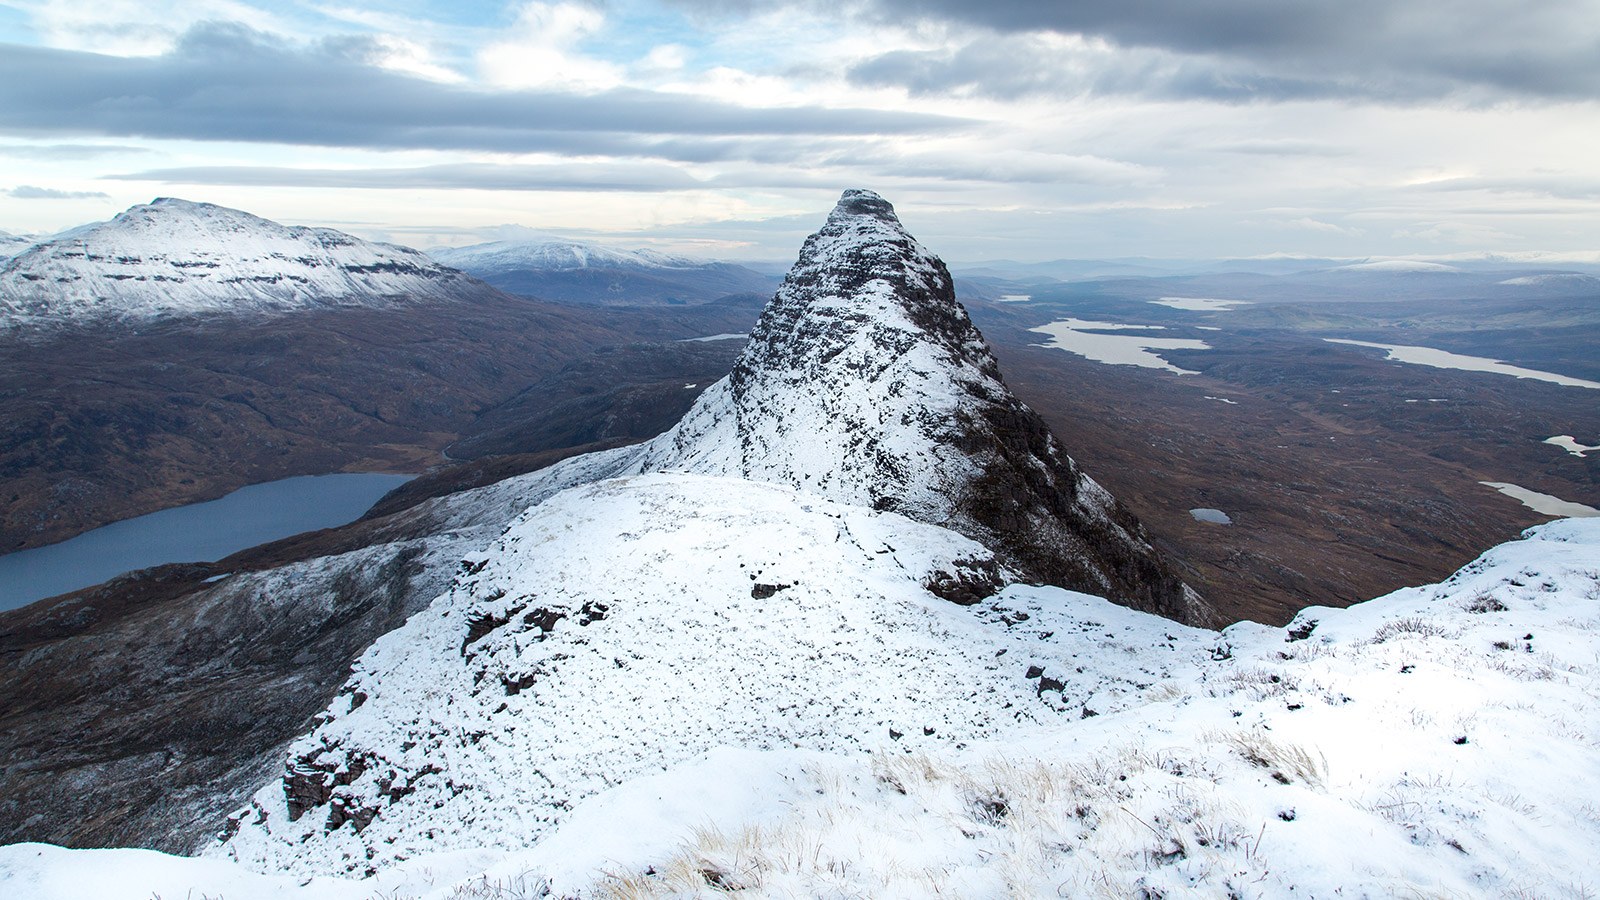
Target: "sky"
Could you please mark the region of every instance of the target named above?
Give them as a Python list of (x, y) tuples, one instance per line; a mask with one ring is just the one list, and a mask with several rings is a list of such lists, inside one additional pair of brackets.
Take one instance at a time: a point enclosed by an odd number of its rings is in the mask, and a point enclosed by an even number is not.
[(290, 224), (316, 224), (423, 248), (549, 234), (737, 260), (790, 259), (845, 187), (880, 191), (923, 242), (952, 262), (1128, 257), (1427, 256), (1535, 251), (1596, 254), (1600, 240), (1600, 0), (1079, 0), (1041, 3), (1022, 0), (635, 0), (508, 2), (425, 0), (0, 0), (0, 230), (53, 233), (164, 195), (223, 204)]

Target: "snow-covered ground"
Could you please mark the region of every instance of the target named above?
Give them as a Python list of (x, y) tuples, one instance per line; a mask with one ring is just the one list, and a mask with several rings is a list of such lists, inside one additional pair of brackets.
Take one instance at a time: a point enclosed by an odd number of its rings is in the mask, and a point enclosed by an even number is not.
[[(1090, 643), (1065, 639), (1098, 632), (1107, 602), (1059, 591), (1008, 593), (967, 608), (937, 598), (925, 586), (992, 566), (990, 552), (953, 532), (776, 486), (694, 475), (650, 475), (601, 482), (553, 497), (514, 524), (492, 547), (468, 557), (452, 591), (368, 650), (320, 727), (288, 751), (303, 782), (334, 785), (317, 803), (294, 806), (277, 780), (262, 788), (219, 853), (262, 869), (286, 867), (303, 874), (364, 871), (438, 848), (521, 846), (563, 819), (572, 804), (624, 780), (664, 769), (725, 744), (766, 750), (802, 748), (849, 754), (894, 746), (943, 751), (1137, 705), (1148, 689), (1211, 655), (1212, 635), (1152, 617), (1134, 620)], [(327, 826), (361, 819), (362, 830)]]
[(1388, 259), (1351, 264), (1335, 267), (1332, 271), (1376, 272), (1395, 273), (1455, 273), (1463, 271), (1457, 267), (1441, 263), (1406, 259)]
[[(1019, 586), (971, 609), (872, 595), (896, 583), (890, 560), (860, 560), (875, 582), (860, 586), (857, 604), (835, 596), (837, 626), (805, 625), (812, 645), (786, 652), (772, 641), (809, 617), (826, 616), (818, 596), (834, 560), (774, 556), (793, 536), (745, 520), (747, 538), (721, 547), (740, 527), (712, 511), (687, 534), (661, 596), (695, 571), (748, 585), (737, 563), (765, 560), (775, 581), (802, 575), (800, 585), (765, 599), (767, 617), (745, 593), (723, 606), (677, 598), (678, 621), (637, 615), (645, 600), (620, 590), (612, 612), (588, 626), (561, 626), (527, 649), (598, 674), (597, 648), (576, 642), (606, 626), (654, 639), (581, 714), (554, 724), (576, 745), (625, 720), (641, 731), (611, 738), (636, 745), (681, 731), (751, 677), (793, 684), (789, 701), (802, 710), (826, 675), (795, 681), (749, 670), (750, 662), (808, 657), (831, 675), (832, 646), (851, 656), (894, 634), (902, 650), (852, 660), (853, 686), (872, 685), (877, 695), (856, 697), (826, 750), (782, 747), (790, 710), (728, 703), (704, 750), (650, 765), (566, 810), (537, 839), (520, 824), (436, 810), (431, 824), (460, 833), (477, 830), (486, 848), (417, 854), (368, 878), (262, 874), (218, 859), (184, 859), (138, 850), (69, 851), (37, 844), (0, 848), (0, 894), (16, 898), (218, 896), (250, 898), (768, 896), (1586, 896), (1599, 887), (1593, 865), (1600, 823), (1600, 521), (1559, 520), (1489, 552), (1440, 585), (1408, 589), (1346, 610), (1308, 609), (1285, 630), (1242, 623), (1217, 634), (1191, 630), (1079, 594)], [(597, 491), (653, 509), (698, 487), (717, 493), (717, 480), (658, 476), (580, 489), (559, 515), (519, 526), (519, 552), (531, 559), (569, 525), (635, 535), (640, 569), (675, 538), (582, 520)], [(908, 523), (762, 486), (768, 511), (811, 504), (794, 527), (851, 530), (837, 560), (861, 555)], [(543, 712), (525, 709), (479, 739), (527, 791), (557, 758), (503, 753)], [(961, 538), (914, 525), (922, 541), (888, 553), (903, 566), (955, 549)], [(1082, 675), (1122, 680), (1090, 718), (1076, 705)], [(956, 696), (939, 665), (973, 659), (970, 677), (1000, 693)], [(700, 616), (729, 637), (696, 650), (668, 639)], [(1025, 654), (1066, 683), (1005, 687)], [(682, 654), (704, 665), (698, 681), (660, 681), (662, 660)], [(460, 642), (437, 609), (406, 628), (438, 628), (440, 642)], [(464, 730), (480, 706), (468, 692), (449, 705)], [(940, 720), (931, 736), (909, 724), (989, 707), (971, 722)], [(937, 729), (994, 730), (998, 739), (947, 740)], [(908, 656), (903, 650), (937, 627), (948, 632)], [(848, 740), (853, 724), (876, 718), (864, 739)], [(749, 722), (765, 718), (767, 739), (751, 738)], [(909, 729), (900, 741), (885, 732), (903, 717)], [(518, 636), (490, 632), (484, 642), (510, 645)], [(603, 544), (584, 565), (603, 565)]]

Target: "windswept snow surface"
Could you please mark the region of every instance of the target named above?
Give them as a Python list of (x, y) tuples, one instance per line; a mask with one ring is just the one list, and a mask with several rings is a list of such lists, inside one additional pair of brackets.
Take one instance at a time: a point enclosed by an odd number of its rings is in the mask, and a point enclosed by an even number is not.
[(22, 236), (0, 231), (0, 263), (18, 254), (36, 244), (37, 238)]
[[(435, 691), (465, 690), (445, 716), (457, 746), (434, 758), (463, 791), (439, 809), (418, 803), (409, 821), (426, 852), (364, 878), (299, 877), (334, 840), (281, 843), (262, 877), (241, 866), (127, 850), (70, 851), (30, 844), (0, 848), (0, 894), (29, 900), (93, 895), (111, 900), (224, 893), (230, 900), (602, 896), (1170, 896), (1232, 897), (1581, 896), (1594, 890), (1593, 851), (1600, 841), (1600, 520), (1558, 520), (1488, 552), (1441, 584), (1404, 590), (1345, 610), (1309, 608), (1284, 630), (1242, 623), (1220, 633), (1173, 629), (1167, 621), (1062, 590), (1017, 587), (965, 610), (918, 599), (907, 575), (961, 541), (889, 516), (823, 504), (776, 488), (759, 488), (765, 512), (811, 505), (794, 528), (833, 529), (844, 546), (777, 563), (791, 535), (728, 525), (685, 546), (640, 532), (635, 517), (610, 529), (640, 559), (672, 542), (674, 559), (660, 590), (636, 598), (631, 579), (614, 583), (615, 612), (586, 626), (560, 625), (533, 652), (575, 669), (600, 668), (605, 627), (656, 639), (599, 691), (565, 717), (506, 699), (495, 730), (473, 739), (483, 705), (459, 674), (433, 669), (400, 679), (353, 712), (337, 709), (318, 735), (347, 736), (360, 713), (381, 706), (372, 733), (389, 740), (413, 725), (388, 713), (433, 674), (448, 678)], [(545, 773), (646, 743), (677, 744), (718, 701), (730, 727), (711, 731), (707, 750), (653, 766), (560, 812), (558, 825), (523, 831), (500, 815), (463, 819), (464, 798), (486, 796), (479, 778), (500, 767), (498, 791), (536, 793)], [(927, 715), (985, 707), (995, 738), (964, 741), (909, 731), (901, 741), (848, 738), (862, 720), (896, 721), (908, 705)], [(917, 702), (853, 711), (827, 750), (785, 749), (820, 681), (823, 705), (852, 689), (863, 699), (922, 690)], [(997, 694), (944, 696), (951, 672), (908, 664), (918, 637), (945, 628), (973, 638), (970, 658), (1008, 649), (961, 679), (996, 685)], [(779, 652), (766, 664), (831, 668), (833, 653), (857, 654), (899, 630), (895, 643), (852, 662), (845, 688), (803, 671), (757, 714), (732, 699), (781, 680), (750, 668), (739, 636)], [(1095, 718), (1055, 712), (1057, 690), (1005, 689), (1003, 669), (1037, 657), (1073, 698), (1094, 683), (1117, 689)], [(703, 488), (726, 500), (725, 481), (660, 477), (591, 487), (669, 515)], [(767, 599), (767, 612), (752, 617), (738, 560), (802, 582)], [(695, 566), (739, 597), (727, 607), (669, 596)], [(667, 706), (648, 705), (674, 686), (641, 677), (678, 653), (702, 668)], [(436, 629), (440, 660), (466, 635), (436, 608), (405, 630)], [(698, 619), (715, 650), (683, 647), (664, 632)], [(515, 753), (512, 746), (560, 731), (568, 754)], [(357, 677), (402, 665), (392, 642), (362, 660)], [(857, 594), (861, 601), (818, 610), (799, 587)], [(852, 586), (814, 572), (853, 557), (865, 583)], [(626, 719), (645, 732), (586, 749), (596, 732)], [(484, 652), (502, 657), (520, 638), (503, 628), (484, 637)], [(533, 563), (538, 539), (527, 520), (507, 535)], [(805, 645), (785, 649), (769, 628), (787, 637), (810, 615)], [(433, 853), (476, 836), (498, 850)], [(913, 538), (893, 554), (870, 553), (874, 539)], [(353, 847), (397, 807), (388, 808), (358, 837), (349, 821), (339, 828)], [(760, 715), (773, 716), (757, 743), (743, 729)], [(477, 587), (514, 584), (485, 566)], [(920, 659), (951, 663), (963, 654), (949, 648)], [(680, 619), (639, 614), (671, 603)], [(463, 581), (441, 606), (458, 611)], [(1133, 686), (1107, 678), (1113, 663)], [(464, 766), (469, 744), (484, 761)]]
[[(1064, 592), (1017, 592), (964, 608), (936, 597), (925, 586), (970, 577), (982, 581), (990, 552), (954, 532), (768, 485), (693, 475), (651, 475), (605, 481), (555, 496), (511, 526), (493, 547), (467, 558), (450, 592), (369, 649), (318, 730), (291, 747), (288, 780), (266, 785), (236, 818), (241, 828), (219, 852), (265, 871), (282, 867), (301, 874), (360, 872), (434, 849), (526, 845), (564, 817), (574, 803), (629, 778), (656, 772), (722, 745), (769, 750), (803, 748), (849, 754), (890, 746), (946, 750), (1136, 705), (1150, 687), (1208, 657), (1210, 635), (1150, 616), (1089, 642), (1066, 639), (1097, 632), (1108, 603)], [(362, 830), (328, 824), (361, 821)]]
[(488, 290), (486, 286), (409, 248), (368, 242), (331, 229), (283, 226), (250, 214), (209, 204), (165, 198), (125, 211), (109, 221), (75, 229), (21, 251), (0, 266), (0, 328), (112, 319), (142, 320), (154, 317), (211, 313), (260, 314), (337, 305), (366, 305), (445, 298), (462, 289)]

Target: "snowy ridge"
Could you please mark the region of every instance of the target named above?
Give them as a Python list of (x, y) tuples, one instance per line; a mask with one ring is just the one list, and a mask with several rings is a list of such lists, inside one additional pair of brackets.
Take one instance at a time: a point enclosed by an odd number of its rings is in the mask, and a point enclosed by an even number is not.
[[(220, 852), (254, 866), (312, 874), (373, 871), (429, 849), (524, 845), (562, 819), (574, 801), (729, 743), (748, 748), (856, 753), (891, 744), (947, 750), (1139, 704), (1147, 688), (1210, 654), (1205, 634), (1154, 617), (1086, 646), (1054, 638), (1096, 630), (1103, 599), (1036, 589), (995, 593), (1021, 571), (1119, 589), (1123, 602), (1191, 597), (1137, 536), (1137, 524), (1061, 453), (1040, 421), (1005, 390), (993, 358), (953, 295), (945, 267), (904, 232), (888, 204), (870, 192), (847, 192), (767, 308), (736, 368), (671, 431), (646, 446), (556, 466), (568, 483), (635, 473), (572, 488), (526, 511), (490, 548), (466, 558), (450, 591), (369, 649), (315, 731), (291, 747), (283, 779), (264, 786), (230, 822)], [(1039, 546), (1007, 542), (1015, 533), (1042, 540)]]
[[(1581, 896), (1593, 887), (1592, 848), (1600, 845), (1600, 670), (1600, 567), (1600, 521), (1568, 519), (1530, 530), (1524, 539), (1494, 548), (1441, 584), (1409, 589), (1344, 610), (1308, 609), (1286, 629), (1240, 624), (1220, 633), (1178, 629), (1152, 616), (1050, 588), (1014, 588), (992, 601), (1001, 618), (973, 631), (1001, 645), (1061, 656), (1090, 672), (1135, 659), (1156, 665), (1087, 720), (1048, 712), (1079, 685), (1040, 681), (1022, 697), (1026, 714), (997, 742), (879, 741), (875, 750), (716, 749), (581, 800), (537, 841), (524, 832), (494, 833), (489, 845), (528, 847), (423, 853), (364, 878), (297, 875), (325, 850), (324, 838), (284, 845), (262, 875), (218, 859), (192, 860), (133, 850), (70, 851), (33, 843), (0, 848), (0, 893), (33, 900), (95, 896), (113, 900), (224, 893), (230, 900), (501, 897), (870, 896), (922, 897), (1077, 896)], [(477, 740), (518, 790), (530, 790), (547, 762), (505, 749), (529, 731), (527, 710)], [(559, 725), (586, 731), (591, 713), (613, 718), (629, 709), (634, 682), (623, 681)], [(628, 614), (619, 595), (617, 616), (553, 629), (575, 661), (599, 652), (575, 641)], [(414, 828), (494, 832), (500, 823), (462, 820), (459, 797), (447, 811), (414, 820)], [(714, 480), (656, 478), (613, 490), (671, 495), (699, 483), (726, 498)], [(337, 725), (422, 683), (415, 677), (332, 716), (329, 736), (344, 734)], [(633, 706), (635, 718), (653, 731), (678, 729), (681, 719), (664, 710)], [(945, 627), (977, 625), (976, 608), (935, 607)], [(887, 659), (878, 676), (910, 688), (921, 675)], [(454, 721), (468, 740), (478, 703), (469, 695)], [(476, 793), (481, 767), (462, 771), (463, 797)], [(872, 514), (811, 505), (824, 519), (840, 511), (866, 525)], [(480, 640), (504, 648), (513, 636), (503, 626)], [(1079, 629), (1044, 638), (1040, 620)], [(352, 848), (362, 839), (349, 821), (341, 826)], [(447, 754), (440, 767), (452, 778), (460, 758)], [(897, 517), (878, 515), (875, 522), (898, 532)], [(786, 492), (756, 488), (780, 505)], [(921, 545), (935, 552), (954, 536)]]
[(32, 246), (37, 242), (36, 238), (22, 236), (0, 231), (0, 263), (18, 254)]
[(1041, 634), (1083, 634), (1093, 628), (1084, 612), (1105, 605), (1023, 593), (961, 608), (932, 595), (927, 586), (981, 577), (989, 553), (964, 537), (890, 514), (834, 504), (781, 487), (693, 475), (653, 475), (597, 483), (558, 495), (521, 518), (489, 549), (466, 558), (452, 591), (368, 650), (319, 729), (292, 747), (285, 778), (262, 788), (223, 851), (254, 866), (309, 873), (364, 872), (430, 849), (524, 845), (562, 818), (576, 800), (727, 744), (761, 749), (808, 748), (849, 754), (892, 745), (947, 749), (1135, 704), (1149, 685), (1209, 654), (1205, 635), (1153, 617), (1085, 655), (1073, 642), (1041, 643)]
[(1406, 259), (1390, 259), (1355, 263), (1336, 267), (1330, 271), (1357, 272), (1420, 273), (1458, 273), (1462, 271), (1460, 268), (1443, 263)]
[(1068, 457), (1040, 419), (1006, 389), (992, 353), (958, 301), (945, 264), (906, 232), (889, 203), (868, 190), (847, 190), (820, 230), (806, 240), (796, 263), (759, 320), (731, 374), (705, 392), (679, 425), (648, 444), (637, 471), (685, 471), (784, 484), (837, 501), (896, 511), (920, 521), (949, 527), (995, 550), (1001, 563), (1024, 579), (1086, 591), (1185, 621), (1206, 621), (1204, 603), (1157, 558), (1137, 521)]
[(1600, 286), (1600, 278), (1580, 273), (1543, 273), (1516, 277), (1496, 282), (1501, 285), (1520, 286), (1532, 286), (1581, 287)]
[(542, 241), (498, 241), (461, 247), (432, 249), (428, 255), (450, 267), (471, 271), (509, 269), (567, 270), (599, 267), (642, 270), (663, 269), (693, 269), (715, 264), (707, 261), (665, 254), (649, 250), (622, 250), (584, 242), (554, 239)]
[(243, 212), (209, 204), (166, 198), (127, 210), (107, 222), (77, 228), (24, 250), (0, 266), (0, 328), (114, 319), (131, 320), (211, 313), (260, 314), (339, 305), (374, 305), (442, 299), (488, 288), (410, 248), (368, 242), (328, 228), (288, 227)]

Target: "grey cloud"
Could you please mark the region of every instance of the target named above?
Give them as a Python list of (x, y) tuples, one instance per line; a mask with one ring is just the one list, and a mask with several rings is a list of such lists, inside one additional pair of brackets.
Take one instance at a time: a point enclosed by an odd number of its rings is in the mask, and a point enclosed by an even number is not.
[(1209, 149), (1217, 152), (1261, 156), (1298, 157), (1325, 157), (1330, 158), (1348, 156), (1353, 152), (1350, 148), (1294, 139), (1281, 139), (1279, 140), (1252, 140), (1214, 146)]
[(238, 26), (209, 24), (190, 30), (171, 53), (155, 58), (129, 58), (15, 45), (0, 51), (0, 129), (22, 134), (77, 134), (395, 149), (604, 152), (618, 143), (638, 145), (643, 135), (663, 138), (821, 135), (862, 136), (941, 132), (973, 123), (940, 115), (829, 108), (749, 108), (689, 96), (622, 88), (589, 95), (548, 91), (489, 91), (442, 84), (366, 65), (360, 41), (343, 40), (302, 47), (275, 41)]
[(1591, 178), (1552, 175), (1540, 176), (1514, 177), (1469, 177), (1439, 180), (1416, 185), (1420, 190), (1444, 192), (1467, 192), (1478, 191), (1499, 194), (1514, 194), (1545, 197), (1561, 200), (1600, 200), (1600, 183)]
[(506, 191), (633, 191), (646, 192), (688, 189), (705, 186), (681, 170), (670, 165), (645, 163), (532, 165), (464, 163), (404, 168), (346, 169), (322, 169), (283, 167), (229, 166), (171, 168), (102, 176), (113, 180), (233, 186), (264, 186), (377, 189), (476, 189)]
[[(172, 185), (365, 189), (469, 189), (503, 191), (656, 192), (700, 189), (719, 190), (744, 187), (838, 190), (839, 177), (815, 168), (752, 171), (747, 167), (700, 180), (670, 163), (622, 163), (531, 165), (484, 163), (443, 164), (422, 167), (341, 169), (253, 166), (203, 166), (154, 169), (100, 176), (105, 180), (155, 182)], [(1049, 177), (993, 167), (964, 167), (957, 161), (929, 160), (909, 163), (882, 154), (871, 159), (850, 159), (851, 167), (900, 182), (914, 180), (923, 191), (940, 191), (940, 182), (977, 180), (990, 182), (1082, 180), (1083, 173), (1069, 178), (1071, 163), (1065, 163)]]
[(1066, 49), (1026, 35), (1010, 35), (977, 40), (950, 51), (892, 51), (859, 63), (846, 74), (853, 84), (870, 87), (900, 86), (915, 95), (968, 94), (1006, 100), (1032, 95), (1072, 96), (1123, 95), (1170, 99), (1202, 99), (1227, 103), (1361, 97), (1394, 99), (1417, 86), (1294, 77), (1266, 73), (1237, 62), (1179, 56), (1165, 51), (1140, 48), (1125, 51), (1096, 47)]
[(143, 154), (153, 152), (146, 148), (122, 145), (82, 144), (51, 144), (47, 145), (11, 144), (0, 146), (0, 156), (15, 158), (50, 160), (84, 160), (117, 155)]
[(103, 192), (85, 191), (66, 191), (27, 185), (22, 185), (10, 189), (5, 192), (8, 196), (19, 199), (42, 199), (53, 200), (76, 199), (97, 199), (108, 198), (109, 195)]
[[(977, 47), (993, 36), (1050, 32), (1091, 37), (1121, 48), (1155, 49), (1190, 60), (1190, 74), (1163, 82), (1160, 93), (1223, 99), (1290, 99), (1323, 96), (1409, 101), (1460, 95), (1475, 103), (1507, 96), (1567, 100), (1600, 99), (1600, 4), (1593, 0), (1551, 0), (1530, 4), (1514, 0), (1139, 0), (984, 0), (864, 0), (861, 8), (869, 19), (903, 22), (938, 20), (989, 33), (970, 42)], [(1043, 92), (1059, 89), (1054, 83), (1037, 84), (1024, 73), (997, 74), (986, 94), (1005, 97), (1007, 91)], [(727, 10), (771, 7), (795, 0), (678, 0), (687, 7)], [(889, 80), (892, 65), (875, 72), (880, 83)], [(1108, 86), (1093, 81), (1075, 86), (1086, 91)], [(819, 0), (798, 1), (826, 8)]]

